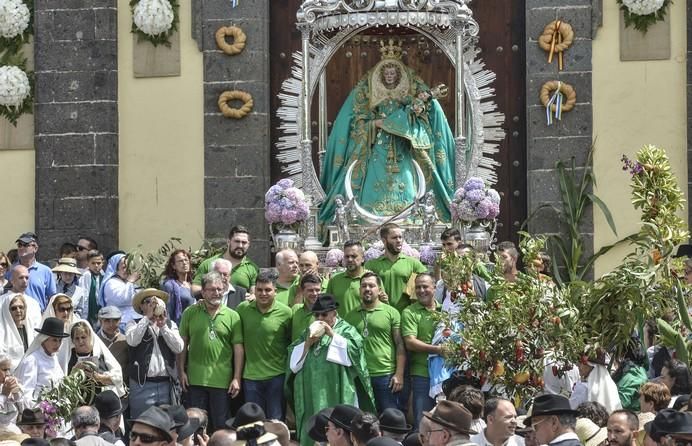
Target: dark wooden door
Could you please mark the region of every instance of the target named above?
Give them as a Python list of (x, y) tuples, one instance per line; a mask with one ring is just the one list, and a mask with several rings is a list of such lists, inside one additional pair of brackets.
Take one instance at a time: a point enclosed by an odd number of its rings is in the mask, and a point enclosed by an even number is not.
[[(525, 78), (525, 0), (476, 0), (470, 4), (480, 28), (479, 47), (487, 68), (497, 73), (495, 102), (505, 117), (506, 136), (496, 157), (500, 163), (497, 188), (503, 197), (498, 240), (516, 240), (516, 232), (527, 213), (526, 189)], [(376, 42), (383, 37), (392, 37), (402, 42), (405, 51), (404, 62), (415, 70), (429, 86), (444, 83), (450, 87), (450, 95), (441, 102), (452, 128), (454, 120), (454, 105), (453, 100), (454, 72), (449, 60), (430, 43), (419, 35), (403, 32), (400, 28), (369, 30), (353, 39), (340, 49), (327, 68), (328, 96), (328, 121), (333, 120), (346, 97), (356, 83), (380, 58)], [(300, 50), (300, 34), (295, 27), (295, 15), (301, 0), (282, 0), (271, 4), (270, 64), (271, 68), (272, 142), (276, 142), (280, 136), (275, 111), (280, 105), (277, 96), (283, 82), (290, 73), (293, 52)], [(274, 181), (281, 176), (280, 166), (274, 157), (272, 164), (272, 174)], [(313, 119), (313, 135), (317, 134), (316, 119)]]

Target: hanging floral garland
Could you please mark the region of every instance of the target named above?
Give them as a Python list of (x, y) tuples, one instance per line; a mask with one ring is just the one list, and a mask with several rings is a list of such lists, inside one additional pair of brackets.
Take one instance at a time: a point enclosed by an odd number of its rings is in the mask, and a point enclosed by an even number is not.
[(138, 35), (140, 41), (144, 40), (151, 42), (154, 46), (163, 45), (171, 47), (170, 37), (177, 31), (179, 22), (179, 4), (177, 0), (131, 0), (130, 5), (133, 15), (132, 32)]
[(31, 113), (33, 109), (33, 73), (27, 70), (27, 60), (22, 51), (22, 46), (28, 43), (33, 32), (33, 0), (3, 0), (0, 4), (0, 115), (16, 126), (20, 116), (25, 113)]
[(637, 30), (645, 34), (649, 27), (660, 21), (664, 20), (666, 15), (668, 6), (672, 3), (672, 0), (616, 0), (624, 14), (625, 26), (628, 27), (632, 26)]

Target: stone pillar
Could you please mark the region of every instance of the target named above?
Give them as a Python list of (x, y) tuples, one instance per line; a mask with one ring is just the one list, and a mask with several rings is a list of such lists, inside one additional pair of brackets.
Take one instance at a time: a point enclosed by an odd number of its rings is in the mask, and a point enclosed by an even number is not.
[[(568, 162), (575, 156), (576, 165), (583, 167), (592, 144), (592, 37), (593, 9), (591, 0), (526, 0), (527, 64), (527, 124), (528, 144), (527, 148), (528, 202), (529, 215), (542, 204), (554, 204), (559, 207), (560, 196), (556, 162), (562, 160)], [(539, 101), (539, 93), (542, 85), (549, 80), (559, 80), (570, 84), (576, 89), (577, 103), (572, 111), (562, 114), (562, 121), (554, 121), (553, 126), (547, 126), (546, 111)], [(538, 45), (537, 40), (546, 25), (557, 18), (569, 23), (575, 31), (575, 42), (564, 54), (564, 71), (558, 71), (556, 59), (552, 64), (547, 64), (547, 54)], [(560, 228), (552, 211), (545, 210), (533, 219), (529, 227), (531, 233), (560, 233), (565, 228)], [(585, 243), (585, 257), (593, 254), (593, 216), (590, 210), (582, 223), (582, 233)]]
[(60, 245), (65, 241), (75, 242), (80, 235), (88, 235), (97, 240), (104, 253), (118, 246), (118, 121), (117, 86), (117, 0), (35, 0), (35, 66), (36, 80), (35, 103), (36, 196), (36, 230), (40, 239), (42, 259), (55, 258)]
[[(252, 233), (252, 246), (248, 255), (261, 265), (269, 264), (269, 233), (264, 217), (264, 194), (270, 185), (270, 170), (269, 39), (269, 0), (241, 1), (238, 7), (232, 8), (229, 0), (196, 0), (193, 4), (193, 17), (197, 18), (198, 30), (193, 32), (200, 36), (204, 62), (204, 100), (205, 212), (205, 238), (226, 237), (231, 226), (239, 224), (247, 226)], [(225, 90), (241, 90), (251, 94), (254, 102), (252, 113), (241, 119), (228, 119), (220, 113), (217, 103), (219, 95)], [(221, 26), (236, 26), (241, 28), (247, 36), (246, 46), (239, 55), (230, 56), (218, 49), (215, 39), (215, 33)], [(237, 107), (241, 104), (230, 104)]]

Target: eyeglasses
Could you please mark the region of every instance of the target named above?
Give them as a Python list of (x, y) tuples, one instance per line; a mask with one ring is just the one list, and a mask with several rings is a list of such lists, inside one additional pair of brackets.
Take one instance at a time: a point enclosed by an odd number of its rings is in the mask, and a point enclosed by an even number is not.
[(148, 434), (138, 432), (134, 431), (130, 431), (130, 440), (133, 441), (139, 438), (141, 443), (152, 443), (160, 441), (167, 441), (166, 439)]
[(9, 308), (11, 312), (12, 311), (24, 310), (24, 306), (18, 305), (14, 305), (16, 306), (12, 306)]
[(67, 307), (59, 307), (57, 308), (57, 312), (69, 312), (73, 310), (73, 307), (71, 306)]
[(541, 423), (547, 420), (549, 418), (544, 418), (534, 423), (531, 423), (531, 427), (534, 431), (536, 429), (536, 425), (537, 426)]

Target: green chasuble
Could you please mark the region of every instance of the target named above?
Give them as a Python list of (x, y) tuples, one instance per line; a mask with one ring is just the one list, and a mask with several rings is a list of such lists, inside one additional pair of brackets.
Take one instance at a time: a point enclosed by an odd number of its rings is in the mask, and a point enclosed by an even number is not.
[[(375, 413), (374, 397), (363, 352), (363, 339), (354, 327), (339, 317), (333, 331), (347, 340), (348, 344), (347, 350), (352, 366), (348, 367), (327, 360), (327, 355), (332, 338), (325, 334), (308, 352), (302, 367), (295, 375), (288, 366), (285, 393), (292, 402), (296, 419), (296, 428), (301, 446), (314, 446), (307, 433), (307, 420), (322, 409), (340, 404), (358, 405), (363, 411)], [(303, 343), (307, 335), (307, 331), (289, 347), (289, 359), (295, 347)]]

